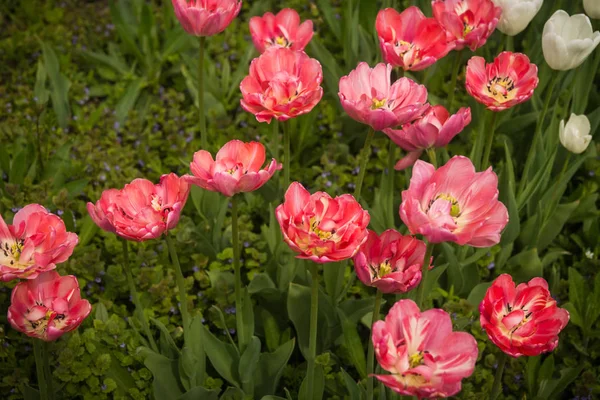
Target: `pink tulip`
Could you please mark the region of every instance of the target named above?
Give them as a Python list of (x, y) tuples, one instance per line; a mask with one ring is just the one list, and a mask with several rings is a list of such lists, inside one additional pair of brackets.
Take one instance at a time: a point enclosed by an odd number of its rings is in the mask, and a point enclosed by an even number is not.
[(238, 14), (242, 6), (242, 1), (236, 0), (172, 0), (175, 14), (177, 18), (186, 32), (192, 35), (199, 36), (211, 36), (224, 31)]
[(430, 108), (423, 117), (411, 123), (403, 125), (400, 130), (389, 128), (383, 131), (396, 144), (409, 153), (395, 165), (395, 169), (402, 170), (411, 166), (418, 160), (424, 150), (431, 148), (439, 148), (444, 147), (471, 122), (471, 111), (469, 107), (459, 109), (457, 113), (451, 116), (447, 110), (441, 105), (437, 105)]
[(241, 106), (247, 111), (254, 114), (259, 122), (270, 122), (272, 118), (283, 121), (305, 114), (311, 111), (322, 98), (323, 90), (320, 85), (323, 78), (321, 66), (318, 61), (307, 56), (304, 52), (292, 50), (288, 48), (272, 48), (253, 60), (250, 67), (250, 73), (242, 80), (240, 87), (242, 94)]
[(49, 212), (39, 204), (30, 204), (18, 211), (14, 216), (12, 225), (7, 225), (0, 215), (0, 280), (5, 282), (15, 279), (34, 279), (41, 273), (55, 269), (57, 264), (64, 262), (69, 258), (78, 242), (78, 238), (75, 233), (67, 232), (64, 222), (57, 216)]
[(155, 185), (151, 181), (144, 179), (136, 179), (120, 190), (112, 189), (104, 191), (96, 204), (88, 203), (87, 209), (91, 217), (98, 226), (106, 231), (114, 233), (127, 240), (144, 241), (157, 238), (175, 227), (179, 220), (181, 212), (186, 202), (190, 188), (187, 182), (173, 173), (162, 176), (159, 183)]
[(455, 50), (460, 50), (467, 46), (473, 51), (485, 44), (488, 38), (494, 31), (501, 15), (502, 11), (501, 7), (496, 7), (492, 0), (432, 0), (433, 15), (446, 30), (447, 34), (447, 40), (456, 44)]
[(416, 71), (423, 70), (448, 54), (454, 47), (454, 42), (448, 42), (446, 38), (446, 30), (433, 18), (426, 18), (418, 7), (412, 6), (399, 13), (395, 9), (389, 8), (379, 11), (376, 21), (376, 28), (384, 61), (396, 67), (400, 67), (405, 70)]
[(501, 111), (530, 99), (539, 82), (537, 66), (529, 61), (529, 59), (525, 54), (508, 52), (501, 52), (492, 63), (487, 65), (482, 57), (473, 57), (469, 60), (466, 71), (466, 88), (469, 94), (492, 111)]
[(507, 274), (502, 274), (493, 282), (479, 306), (481, 327), (484, 329), (491, 341), (505, 353), (515, 358), (523, 355), (534, 356), (554, 350), (558, 344), (558, 336), (560, 332), (567, 324), (569, 320), (569, 314), (565, 309), (559, 308), (548, 290), (548, 283), (542, 278), (533, 278), (527, 283), (519, 284), (516, 288), (511, 276)]
[(440, 309), (432, 309), (421, 312), (413, 300), (400, 300), (393, 305), (384, 321), (376, 321), (373, 327), (372, 339), (377, 360), (383, 369), (391, 373), (390, 375), (376, 375), (377, 379), (393, 390), (403, 395), (416, 396), (422, 398), (450, 397), (461, 391), (461, 380), (469, 376), (473, 373), (478, 353), (477, 342), (473, 336), (465, 332), (453, 332), (451, 318), (446, 312)]
[(350, 117), (362, 123), (369, 125), (376, 131), (398, 126), (414, 120), (419, 117), (428, 109), (426, 88), (407, 78), (401, 78), (391, 85), (390, 78), (392, 66), (381, 63), (372, 69), (365, 62), (361, 62), (356, 69), (340, 79), (339, 84), (339, 98), (344, 109)]
[(209, 151), (201, 150), (195, 153), (193, 161), (190, 166), (193, 175), (187, 175), (183, 178), (190, 183), (207, 190), (218, 192), (229, 197), (241, 192), (251, 192), (263, 186), (273, 175), (279, 169), (283, 167), (274, 158), (267, 167), (261, 169), (266, 160), (265, 149), (261, 143), (255, 142), (244, 143), (238, 140), (232, 140), (224, 145), (218, 152), (214, 161)]
[(421, 234), (431, 243), (451, 241), (461, 245), (469, 245), (475, 247), (489, 247), (499, 243), (501, 232), (508, 222), (508, 213), (506, 207), (498, 199), (498, 177), (489, 167), (486, 171), (477, 173), (471, 161), (464, 156), (454, 156), (448, 163), (436, 170), (434, 166), (420, 160), (414, 164), (409, 189), (402, 192), (402, 203), (400, 207), (400, 216), (412, 234)]
[(41, 273), (36, 279), (19, 282), (12, 291), (11, 302), (7, 317), (12, 327), (28, 336), (46, 341), (54, 341), (64, 334), (77, 328), (89, 314), (91, 310), (91, 305), (87, 300), (81, 299), (79, 286), (76, 276), (61, 276), (55, 271)]
[(283, 47), (298, 51), (302, 51), (310, 41), (313, 35), (313, 24), (310, 19), (300, 24), (300, 16), (295, 10), (287, 8), (282, 10), (276, 15), (269, 12), (265, 13), (262, 17), (252, 17), (250, 20), (250, 31), (254, 44), (258, 51), (262, 53), (267, 49), (273, 47)]
[(369, 231), (368, 238), (353, 259), (356, 273), (359, 279), (366, 285), (375, 287), (384, 293), (405, 293), (416, 287), (421, 280), (421, 270), (426, 248), (425, 243), (411, 236), (403, 236), (397, 231), (391, 229), (384, 231), (380, 237), (373, 231)]
[(285, 241), (293, 251), (299, 253), (297, 258), (306, 259), (319, 263), (335, 262), (348, 259), (354, 256), (362, 244), (366, 241), (368, 233), (367, 226), (370, 220), (368, 212), (362, 208), (352, 195), (346, 194), (332, 199), (327, 193), (317, 192), (311, 195), (299, 182), (293, 182), (285, 193), (285, 202), (277, 207), (276, 214)]

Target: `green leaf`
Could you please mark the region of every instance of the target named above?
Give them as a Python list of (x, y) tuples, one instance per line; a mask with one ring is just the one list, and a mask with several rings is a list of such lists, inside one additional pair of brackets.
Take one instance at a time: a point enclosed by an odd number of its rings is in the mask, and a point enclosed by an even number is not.
[(153, 385), (153, 393), (156, 400), (169, 400), (179, 396), (183, 393), (183, 388), (179, 385), (178, 361), (170, 359), (149, 349), (144, 347), (139, 347), (138, 352), (144, 360), (144, 364), (152, 373), (154, 378)]
[(160, 344), (161, 354), (165, 355), (173, 359), (179, 358), (179, 350), (166, 326), (160, 321), (150, 317), (150, 321), (159, 329), (161, 333), (159, 341)]
[(512, 161), (512, 157), (508, 145), (505, 140), (504, 146), (505, 148), (505, 165), (501, 177), (499, 185), (499, 200), (507, 207), (509, 215), (509, 221), (502, 234), (501, 241), (501, 245), (506, 245), (515, 241), (519, 235), (520, 231), (520, 223), (519, 210), (515, 195), (515, 182), (514, 167)]
[(241, 389), (233, 387), (228, 387), (222, 395), (221, 394), (220, 400), (245, 400), (245, 394)]
[(295, 348), (295, 339), (291, 339), (271, 353), (262, 353), (259, 358), (258, 367), (255, 371), (254, 375), (255, 385), (254, 392), (255, 398), (260, 398), (261, 395), (264, 396), (269, 393), (275, 392), (279, 381), (288, 362)]
[(83, 247), (89, 243), (97, 233), (99, 230), (99, 228), (89, 215), (86, 215), (80, 223), (80, 228), (78, 236), (79, 236), (79, 241), (78, 243), (80, 247)]
[(28, 165), (28, 153), (27, 148), (24, 148), (16, 154), (11, 163), (9, 175), (9, 182), (13, 184), (22, 184), (24, 180)]
[(341, 368), (340, 371), (345, 385), (347, 389), (350, 396), (350, 400), (361, 400), (361, 390), (357, 382), (346, 372), (344, 368)]
[(565, 224), (569, 219), (574, 210), (578, 207), (580, 201), (575, 201), (573, 202), (559, 205), (554, 213), (550, 217), (546, 223), (545, 223), (539, 236), (537, 246), (540, 251), (544, 250), (558, 235), (562, 230)]
[(95, 307), (95, 319), (105, 322), (107, 322), (109, 318), (107, 309), (106, 308), (104, 304), (100, 302), (98, 302)]
[(226, 380), (233, 385), (239, 388), (241, 385), (237, 367), (240, 361), (240, 357), (238, 351), (233, 345), (222, 342), (211, 333), (206, 326), (202, 325), (202, 338), (206, 354), (217, 372)]
[(261, 348), (260, 340), (256, 336), (252, 336), (251, 340), (239, 360), (238, 372), (243, 389), (246, 393), (254, 393), (253, 383), (253, 379), (259, 360)]
[(317, 364), (315, 367), (314, 381), (313, 394), (307, 393), (307, 377), (304, 378), (301, 385), (299, 393), (299, 399), (313, 400), (322, 399), (323, 397), (325, 383), (325, 379), (324, 372), (322, 366)]
[(552, 354), (547, 357), (546, 358), (539, 369), (538, 378), (539, 381), (547, 380), (551, 380), (554, 370), (554, 358)]
[(525, 372), (525, 379), (529, 396), (533, 396), (536, 391), (537, 387), (537, 378), (540, 365), (541, 356), (531, 356), (533, 357), (528, 357)]
[(243, 318), (242, 322), (244, 330), (242, 338), (242, 332), (237, 332), (240, 337), (241, 342), (240, 349), (244, 349), (246, 345), (252, 341), (254, 337), (254, 311), (252, 301), (250, 295), (246, 289), (243, 289), (244, 293), (242, 295), (242, 300)]
[(46, 104), (49, 98), (49, 92), (46, 88), (47, 73), (42, 59), (38, 59), (38, 63), (36, 77), (36, 82), (34, 88), (34, 96), (37, 100), (36, 101), (37, 104), (44, 105)]
[(484, 282), (475, 286), (471, 291), (467, 299), (468, 302), (475, 307), (477, 311), (479, 305), (483, 299), (489, 287), (491, 286), (492, 282)]
[(514, 279), (518, 283), (528, 281), (532, 278), (542, 276), (542, 264), (536, 248), (524, 251), (510, 258), (507, 263), (508, 268), (509, 268)]
[(351, 321), (345, 317), (344, 312), (338, 308), (338, 315), (342, 324), (343, 338), (343, 342), (350, 359), (361, 377), (366, 378), (367, 377), (366, 364), (363, 345), (357, 331), (356, 323)]
[(330, 29), (336, 37), (338, 41), (342, 41), (341, 29), (339, 21), (333, 8), (330, 0), (317, 0), (316, 2), (319, 10), (322, 14)]
[(26, 384), (22, 384), (21, 388), (24, 400), (40, 400), (40, 392), (36, 389), (33, 388)]
[(219, 392), (215, 390), (211, 390), (203, 388), (202, 386), (198, 386), (191, 389), (177, 399), (180, 400), (217, 400)]
[(254, 276), (252, 280), (248, 286), (248, 292), (251, 294), (255, 294), (263, 292), (267, 294), (272, 293), (270, 294), (275, 294), (279, 293), (274, 282), (272, 280), (268, 274), (264, 273), (259, 273)]
[(121, 123), (123, 123), (127, 117), (129, 113), (134, 106), (139, 96), (141, 91), (146, 85), (146, 80), (143, 78), (137, 78), (130, 83), (126, 89), (124, 96), (120, 99), (115, 108), (117, 120)]

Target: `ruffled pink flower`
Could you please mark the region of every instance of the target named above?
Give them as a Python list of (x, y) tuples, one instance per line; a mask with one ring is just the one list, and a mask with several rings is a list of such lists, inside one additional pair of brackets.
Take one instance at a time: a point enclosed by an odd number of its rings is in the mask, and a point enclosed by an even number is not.
[(299, 253), (297, 258), (306, 259), (319, 263), (335, 262), (348, 259), (354, 256), (360, 247), (367, 239), (368, 233), (367, 226), (370, 220), (368, 212), (362, 208), (352, 195), (346, 194), (333, 198), (323, 192), (317, 192), (311, 195), (299, 182), (293, 182), (285, 193), (285, 202), (277, 207), (276, 214), (285, 241), (293, 251)]
[(218, 152), (214, 161), (209, 151), (201, 150), (195, 153), (190, 168), (193, 175), (187, 175), (183, 178), (189, 182), (204, 189), (221, 193), (229, 197), (241, 192), (251, 192), (263, 186), (273, 175), (279, 169), (283, 167), (274, 158), (267, 167), (261, 168), (266, 161), (265, 148), (261, 143), (255, 142), (245, 143), (239, 140), (232, 140), (224, 145)]
[(451, 241), (461, 245), (469, 245), (475, 247), (489, 247), (499, 243), (501, 232), (508, 222), (508, 213), (506, 207), (498, 199), (498, 177), (489, 167), (486, 171), (477, 173), (470, 159), (462, 156), (454, 156), (448, 163), (436, 170), (433, 165), (420, 160), (415, 163), (412, 172), (412, 176), (408, 190), (402, 191), (402, 203), (400, 207), (400, 216), (412, 234), (421, 234), (431, 243)]
[(400, 67), (406, 70), (416, 71), (423, 70), (448, 54), (454, 47), (454, 42), (448, 42), (446, 38), (446, 30), (433, 18), (426, 18), (418, 7), (412, 6), (399, 13), (395, 9), (389, 8), (379, 11), (376, 21), (376, 28), (384, 61), (396, 67)]
[(390, 375), (376, 375), (377, 379), (393, 390), (401, 394), (423, 398), (449, 397), (461, 391), (461, 380), (468, 377), (473, 373), (478, 353), (477, 342), (473, 336), (465, 332), (453, 332), (451, 318), (446, 312), (440, 309), (432, 309), (422, 312), (412, 300), (400, 300), (393, 305), (384, 321), (376, 321), (373, 327), (372, 338), (376, 357), (382, 368), (390, 373)]
[(416, 287), (421, 280), (421, 271), (426, 249), (425, 243), (411, 236), (404, 236), (393, 229), (384, 231), (380, 237), (373, 231), (369, 231), (367, 240), (361, 247), (353, 259), (356, 273), (359, 279), (366, 285), (375, 287), (384, 293), (405, 293)]
[(495, 6), (492, 0), (432, 0), (433, 15), (446, 30), (447, 40), (456, 44), (455, 50), (460, 50), (467, 46), (473, 51), (485, 44), (488, 38), (493, 32), (497, 25), (503, 8)]
[(376, 131), (401, 125), (414, 120), (422, 115), (430, 107), (427, 103), (427, 91), (425, 87), (416, 83), (408, 78), (401, 78), (391, 85), (390, 78), (392, 66), (381, 63), (371, 69), (366, 62), (360, 62), (356, 69), (340, 79), (339, 84), (339, 98), (344, 109), (350, 117), (362, 123), (369, 125)]
[(177, 18), (186, 32), (192, 35), (199, 36), (211, 36), (224, 31), (238, 14), (242, 6), (242, 1), (238, 0), (172, 0), (175, 14)]
[(300, 17), (297, 11), (287, 8), (282, 10), (276, 15), (269, 12), (265, 13), (262, 17), (252, 17), (249, 24), (251, 36), (254, 44), (258, 51), (262, 53), (267, 49), (273, 47), (280, 47), (289, 48), (296, 51), (302, 51), (310, 41), (313, 35), (313, 24), (310, 19), (300, 24)]
[(493, 282), (479, 306), (481, 327), (484, 329), (491, 341), (505, 353), (513, 357), (526, 356), (534, 356), (554, 350), (558, 344), (560, 331), (566, 326), (569, 320), (569, 314), (567, 310), (557, 307), (556, 301), (552, 298), (546, 280), (537, 277), (516, 286), (509, 274), (502, 274)]
[(402, 170), (411, 166), (418, 160), (424, 150), (431, 148), (439, 148), (444, 147), (471, 122), (471, 109), (467, 107), (460, 108), (457, 113), (451, 116), (447, 110), (441, 105), (437, 105), (430, 108), (423, 117), (411, 123), (403, 125), (401, 129), (396, 129), (388, 128), (383, 131), (396, 144), (409, 153), (396, 164), (395, 169)]
[(61, 218), (49, 212), (39, 204), (30, 204), (18, 211), (14, 216), (12, 225), (7, 225), (0, 215), (0, 281), (9, 281), (15, 279), (34, 279), (41, 273), (55, 269), (57, 264), (64, 262), (69, 258), (78, 242), (78, 238), (75, 233), (67, 232), (65, 225)]
[(254, 114), (259, 122), (270, 122), (272, 118), (283, 121), (305, 114), (311, 111), (322, 98), (323, 90), (320, 85), (323, 78), (321, 65), (318, 61), (309, 57), (304, 52), (292, 50), (288, 48), (274, 48), (267, 51), (252, 61), (249, 75), (242, 80), (240, 87), (242, 94), (241, 106), (247, 111)]
[(79, 286), (76, 276), (61, 276), (55, 271), (51, 271), (40, 274), (36, 279), (21, 282), (16, 285), (12, 292), (11, 301), (7, 317), (12, 327), (28, 336), (46, 341), (54, 341), (64, 334), (77, 328), (89, 314), (91, 310), (91, 305), (87, 300), (81, 299)]
[(467, 64), (466, 75), (466, 88), (469, 94), (492, 111), (501, 111), (526, 101), (530, 99), (539, 82), (537, 66), (529, 61), (529, 59), (525, 54), (508, 52), (501, 52), (492, 63), (486, 64), (482, 57), (472, 57)]
[(159, 183), (155, 185), (151, 181), (144, 179), (136, 179), (120, 190), (114, 189), (105, 190), (95, 205), (90, 202), (86, 206), (91, 217), (98, 226), (106, 231), (114, 233), (127, 240), (140, 241), (155, 239), (175, 227), (179, 220), (181, 212), (186, 203), (190, 188), (189, 184), (182, 178), (173, 173), (162, 175)]

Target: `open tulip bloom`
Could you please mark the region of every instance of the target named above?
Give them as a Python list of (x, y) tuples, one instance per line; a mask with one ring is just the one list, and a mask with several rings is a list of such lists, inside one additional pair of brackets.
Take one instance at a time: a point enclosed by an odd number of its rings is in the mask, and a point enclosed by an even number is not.
[(67, 232), (65, 225), (61, 218), (49, 212), (39, 204), (30, 204), (18, 211), (13, 218), (12, 225), (8, 225), (0, 215), (0, 281), (9, 281), (15, 279), (34, 279), (41, 273), (55, 269), (57, 264), (64, 262), (69, 258), (78, 242), (78, 238), (75, 233)]
[(212, 36), (225, 30), (227, 27), (238, 14), (242, 6), (242, 1), (238, 0), (172, 0), (173, 7), (177, 18), (186, 32), (192, 35), (199, 36)]
[(249, 24), (251, 36), (254, 44), (258, 51), (262, 53), (266, 50), (273, 47), (278, 47), (289, 48), (296, 51), (302, 51), (310, 41), (313, 35), (313, 24), (310, 19), (300, 24), (300, 17), (297, 11), (287, 8), (282, 10), (276, 15), (270, 12), (265, 13), (262, 17), (252, 17)]

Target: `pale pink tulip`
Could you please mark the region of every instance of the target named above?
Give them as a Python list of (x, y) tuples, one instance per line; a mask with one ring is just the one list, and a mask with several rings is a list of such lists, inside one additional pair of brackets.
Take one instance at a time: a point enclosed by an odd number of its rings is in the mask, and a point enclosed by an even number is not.
[(400, 300), (393, 305), (384, 321), (376, 321), (373, 327), (372, 339), (377, 359), (382, 368), (390, 373), (390, 375), (376, 375), (377, 379), (393, 390), (401, 394), (423, 398), (449, 397), (461, 391), (461, 381), (473, 373), (478, 353), (477, 342), (473, 336), (465, 332), (453, 332), (451, 318), (446, 312), (440, 309), (432, 309), (422, 312), (412, 300)]
[(454, 156), (448, 163), (436, 170), (433, 165), (420, 160), (415, 163), (412, 172), (412, 176), (408, 190), (402, 191), (402, 203), (400, 207), (400, 216), (412, 234), (421, 234), (431, 243), (451, 241), (461, 245), (469, 245), (475, 247), (489, 247), (499, 243), (502, 231), (508, 222), (508, 213), (506, 207), (498, 199), (498, 179), (491, 167), (483, 172), (476, 172), (471, 160), (462, 156)]
[(89, 314), (91, 310), (91, 305), (87, 300), (81, 299), (79, 286), (76, 276), (61, 276), (55, 271), (51, 271), (40, 274), (36, 279), (21, 282), (16, 285), (12, 292), (11, 301), (7, 317), (12, 327), (28, 336), (46, 341), (54, 341), (64, 334), (77, 328)]
[(402, 170), (411, 166), (418, 160), (424, 150), (431, 148), (439, 148), (444, 147), (471, 122), (471, 111), (469, 107), (464, 107), (458, 110), (456, 114), (450, 116), (448, 111), (442, 105), (437, 105), (430, 108), (423, 117), (411, 123), (403, 125), (401, 129), (396, 129), (388, 128), (383, 131), (390, 139), (404, 150), (409, 153), (395, 165), (395, 169)]
[(374, 231), (369, 231), (368, 239), (361, 247), (353, 259), (356, 273), (359, 279), (366, 285), (375, 287), (384, 293), (405, 293), (416, 287), (421, 282), (421, 271), (426, 249), (425, 243), (411, 236), (404, 236), (394, 230), (385, 230), (379, 237)]
[(267, 167), (262, 168), (266, 158), (264, 146), (258, 142), (245, 143), (238, 140), (232, 140), (224, 145), (218, 152), (214, 161), (209, 151), (201, 150), (195, 153), (190, 168), (193, 175), (188, 175), (184, 177), (188, 182), (207, 190), (218, 192), (229, 197), (241, 192), (251, 192), (263, 186), (273, 175), (276, 171), (281, 169), (282, 165), (273, 158)]
[(353, 257), (367, 238), (368, 233), (367, 226), (370, 220), (368, 212), (362, 208), (352, 195), (346, 194), (333, 198), (323, 192), (317, 192), (311, 195), (299, 182), (293, 182), (285, 193), (285, 202), (276, 208), (276, 217), (280, 225), (283, 237), (292, 250), (298, 253), (297, 258), (307, 259), (319, 263), (324, 263), (345, 260)]
[(186, 32), (192, 35), (199, 36), (211, 36), (224, 31), (238, 14), (242, 6), (242, 1), (238, 0), (172, 0), (175, 14), (177, 18)]
[(69, 258), (78, 242), (78, 238), (75, 233), (67, 232), (65, 225), (61, 218), (49, 212), (39, 204), (30, 204), (18, 211), (14, 216), (12, 225), (7, 225), (0, 215), (0, 281), (9, 281), (15, 279), (35, 279), (41, 272), (49, 271), (56, 268), (56, 264), (64, 262)]
[(339, 84), (339, 98), (344, 109), (350, 117), (362, 123), (369, 125), (376, 131), (398, 126), (412, 121), (421, 116), (430, 107), (427, 103), (427, 91), (425, 87), (416, 83), (408, 78), (401, 78), (391, 85), (390, 77), (392, 66), (381, 63), (371, 69), (366, 62), (360, 62), (356, 69), (340, 79)]
[(127, 240), (140, 241), (155, 239), (175, 227), (179, 220), (181, 212), (186, 203), (190, 188), (187, 182), (173, 173), (162, 176), (159, 183), (155, 185), (151, 181), (144, 179), (136, 179), (120, 190), (114, 189), (105, 190), (96, 204), (89, 202), (86, 207), (94, 222), (103, 230), (114, 233)]
[(247, 111), (254, 114), (259, 122), (269, 122), (274, 118), (280, 121), (284, 121), (310, 112), (322, 98), (323, 90), (320, 85), (323, 79), (322, 68), (318, 61), (307, 56), (304, 52), (292, 50), (288, 48), (272, 48), (253, 60), (250, 66), (250, 73), (241, 81), (240, 88), (242, 95), (241, 106)]
[(302, 51), (310, 41), (313, 35), (313, 24), (310, 19), (300, 24), (300, 16), (295, 10), (287, 8), (282, 10), (276, 15), (269, 12), (265, 13), (262, 17), (251, 17), (249, 25), (253, 42), (258, 51), (262, 53), (267, 49), (273, 47), (282, 47), (289, 48), (296, 51)]

